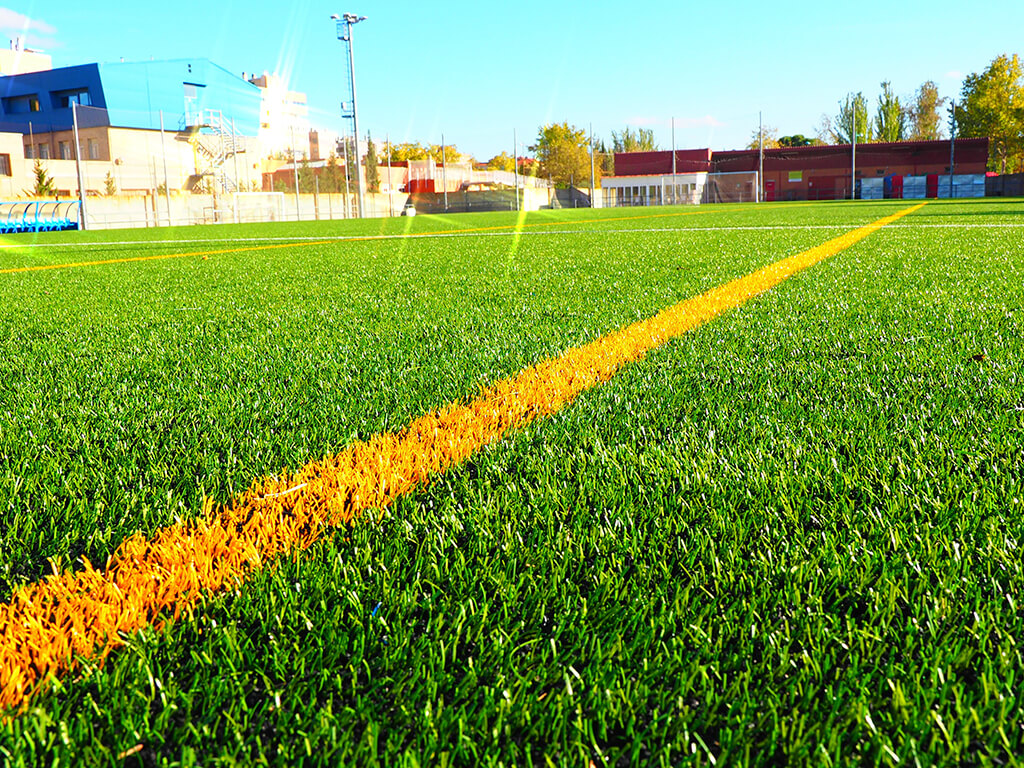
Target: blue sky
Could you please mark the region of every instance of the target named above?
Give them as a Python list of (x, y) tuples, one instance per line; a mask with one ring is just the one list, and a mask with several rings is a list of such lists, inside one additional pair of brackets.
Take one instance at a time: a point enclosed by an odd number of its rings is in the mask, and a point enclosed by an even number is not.
[(438, 143), (441, 136), (481, 159), (512, 149), (514, 128), (521, 144), (530, 144), (542, 123), (570, 121), (604, 138), (626, 126), (651, 128), (662, 149), (671, 146), (670, 121), (675, 118), (677, 147), (743, 147), (757, 127), (758, 111), (782, 133), (813, 134), (823, 113), (833, 114), (846, 92), (863, 90), (872, 106), (882, 80), (890, 79), (897, 94), (910, 95), (924, 80), (934, 79), (944, 96), (958, 96), (964, 73), (979, 72), (999, 53), (1024, 53), (1024, 0), (928, 0), (863, 0), (857, 3), (720, 1), (716, 2), (561, 2), (462, 0), (429, 3), (400, 0), (180, 0), (158, 3), (112, 0), (31, 0), (0, 7), (0, 39), (25, 33), (29, 45), (47, 50), (56, 66), (105, 61), (205, 56), (233, 72), (277, 71), (308, 96), (313, 122), (341, 131), (337, 113), (344, 89), (342, 44), (336, 38), (331, 13), (354, 12), (369, 17), (356, 28), (355, 53), (361, 128), (391, 139)]

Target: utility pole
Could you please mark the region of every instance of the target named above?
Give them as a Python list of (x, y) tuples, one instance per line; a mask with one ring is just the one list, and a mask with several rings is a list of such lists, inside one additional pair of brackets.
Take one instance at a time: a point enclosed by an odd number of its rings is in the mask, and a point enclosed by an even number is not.
[(298, 161), (295, 145), (294, 130), (294, 125), (292, 125), (290, 130), (291, 132), (292, 157), (293, 171), (295, 190), (296, 221), (300, 221), (300, 209), (299, 186), (298, 169), (297, 171)]
[(595, 168), (594, 145), (592, 126), (592, 122), (589, 127), (590, 137), (590, 159), (591, 163), (590, 174), (590, 207), (595, 208)]
[(344, 218), (350, 218), (350, 197), (349, 174), (348, 147), (349, 137), (343, 138), (343, 155), (345, 170), (345, 195)]
[(756, 202), (760, 203), (763, 197), (763, 131), (762, 112), (759, 110), (759, 160), (758, 181), (756, 193)]
[(392, 177), (391, 152), (389, 134), (386, 134), (387, 168), (388, 166), (388, 183), (389, 213), (392, 218), (394, 214)]
[(171, 209), (166, 151), (166, 142), (164, 128), (163, 112), (160, 109), (160, 119), (161, 141), (163, 160), (165, 199), (167, 207), (167, 222), (168, 226), (172, 226), (171, 213)]
[(516, 207), (517, 213), (520, 209), (519, 186), (518, 163), (518, 158), (517, 154), (518, 150), (517, 135), (515, 127), (513, 130), (513, 158)]
[(351, 105), (351, 112), (346, 111), (344, 103), (342, 107), (342, 117), (352, 119), (352, 132), (354, 140), (355, 164), (356, 173), (358, 216), (363, 218), (365, 205), (362, 175), (359, 171), (359, 133), (355, 75), (352, 26), (364, 20), (368, 17), (348, 13), (340, 15), (335, 14), (330, 17), (336, 21), (336, 30), (338, 39), (347, 43), (348, 55)]
[(855, 199), (856, 163), (856, 149), (857, 103), (855, 98), (853, 105), (852, 114), (852, 126), (853, 128), (851, 138), (852, 147), (851, 164), (851, 191), (850, 200)]
[(238, 193), (240, 189), (238, 167), (238, 160), (237, 141), (235, 129), (235, 123), (233, 117), (231, 119), (231, 146), (234, 170), (234, 183), (235, 187), (233, 199), (235, 216), (235, 223), (239, 223), (238, 198)]
[(671, 136), (672, 158), (672, 198), (673, 204), (678, 204), (677, 164), (675, 136), (674, 123), (674, 115), (671, 119)]
[(949, 165), (950, 181), (949, 187), (950, 191), (950, 198), (954, 198), (955, 139), (956, 130), (955, 115), (955, 101), (951, 100), (949, 114), (950, 140), (950, 161)]
[(446, 168), (445, 140), (442, 132), (441, 139), (442, 161), (442, 181), (444, 200), (444, 209), (446, 213), (448, 210), (448, 198), (447, 191)]
[(86, 200), (80, 156), (80, 148), (77, 115), (77, 100), (72, 100), (73, 131), (75, 146), (75, 154), (77, 175), (79, 192), (81, 223), (81, 230), (87, 230)]

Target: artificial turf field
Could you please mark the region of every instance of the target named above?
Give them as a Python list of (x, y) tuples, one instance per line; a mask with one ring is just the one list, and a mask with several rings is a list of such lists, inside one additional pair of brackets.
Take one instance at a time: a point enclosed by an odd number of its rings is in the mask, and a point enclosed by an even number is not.
[[(0, 719), (0, 763), (108, 765), (345, 765), (1008, 764), (1024, 749), (1024, 594), (1024, 381), (1024, 201), (933, 201), (738, 307), (654, 350), (553, 414), (518, 428), (380, 510), (327, 532), (312, 547), (277, 560), (156, 627), (128, 635), (100, 667), (85, 657)], [(553, 356), (909, 206), (905, 201), (466, 216), (52, 235), (0, 241), (0, 591), (3, 601), (50, 573), (102, 564), (133, 534), (151, 535), (243, 494), (253, 483), (387, 432)]]

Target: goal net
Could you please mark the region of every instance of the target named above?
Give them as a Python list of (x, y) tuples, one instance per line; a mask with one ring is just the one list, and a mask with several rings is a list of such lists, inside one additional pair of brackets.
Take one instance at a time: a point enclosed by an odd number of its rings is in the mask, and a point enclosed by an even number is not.
[(701, 201), (703, 203), (758, 202), (758, 173), (754, 171), (743, 171), (741, 172), (711, 173), (707, 176)]
[(284, 192), (235, 192), (233, 199), (237, 222), (242, 223), (277, 221), (284, 221)]

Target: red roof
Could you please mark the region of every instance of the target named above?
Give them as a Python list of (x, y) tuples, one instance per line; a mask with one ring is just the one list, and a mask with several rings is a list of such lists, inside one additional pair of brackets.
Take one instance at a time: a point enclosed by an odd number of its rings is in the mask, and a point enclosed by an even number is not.
[[(672, 173), (672, 151), (667, 151), (615, 153), (615, 176), (633, 176)], [(693, 150), (676, 150), (676, 173), (706, 172), (711, 170), (712, 153), (710, 149), (697, 149)]]
[[(949, 140), (930, 141), (857, 144), (857, 165), (880, 167), (897, 166), (946, 167), (949, 160)], [(851, 145), (833, 145), (773, 148), (764, 150), (764, 171), (828, 169), (848, 170), (850, 165)], [(758, 149), (716, 151), (700, 150), (676, 150), (676, 171), (680, 173), (699, 171), (729, 172), (758, 170)], [(615, 176), (662, 175), (672, 173), (672, 151), (615, 153)], [(955, 140), (956, 166), (976, 166), (983, 172), (988, 159), (988, 138)]]

